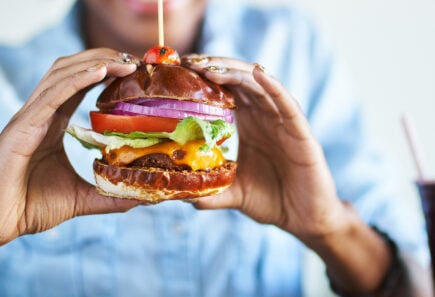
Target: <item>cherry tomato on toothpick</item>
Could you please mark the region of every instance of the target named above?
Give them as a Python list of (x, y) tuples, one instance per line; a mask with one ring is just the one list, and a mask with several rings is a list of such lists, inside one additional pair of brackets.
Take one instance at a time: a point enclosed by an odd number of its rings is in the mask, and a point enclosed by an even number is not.
[(155, 46), (151, 48), (144, 54), (143, 61), (144, 63), (155, 64), (168, 64), (179, 65), (180, 63), (180, 59), (179, 55), (176, 50), (170, 47), (166, 46)]

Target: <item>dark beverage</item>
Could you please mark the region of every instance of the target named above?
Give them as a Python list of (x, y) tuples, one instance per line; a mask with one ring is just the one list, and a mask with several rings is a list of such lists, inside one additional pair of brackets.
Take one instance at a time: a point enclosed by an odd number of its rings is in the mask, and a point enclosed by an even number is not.
[(428, 237), (431, 256), (432, 261), (432, 275), (435, 285), (435, 181), (418, 181), (417, 185), (419, 192), (427, 228)]

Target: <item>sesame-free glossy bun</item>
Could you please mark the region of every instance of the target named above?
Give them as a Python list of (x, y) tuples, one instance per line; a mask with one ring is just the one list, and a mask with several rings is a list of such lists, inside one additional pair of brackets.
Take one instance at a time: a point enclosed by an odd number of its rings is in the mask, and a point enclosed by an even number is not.
[(151, 204), (158, 203), (167, 200), (186, 199), (212, 195), (220, 193), (230, 186), (234, 179), (236, 173), (237, 163), (232, 161), (228, 161), (223, 165), (208, 171), (173, 171), (155, 168), (125, 167), (105, 164), (99, 160), (95, 160), (93, 166), (95, 178), (97, 185), (97, 191), (102, 195), (114, 197), (142, 200)]
[(201, 103), (223, 108), (235, 109), (234, 98), (230, 91), (223, 87), (215, 84), (202, 77), (195, 72), (182, 66), (161, 64), (156, 65), (146, 64), (141, 64), (135, 72), (125, 77), (115, 79), (102, 93), (97, 100), (97, 106), (100, 110), (105, 111), (113, 107), (114, 103), (142, 98), (161, 98), (191, 101)]

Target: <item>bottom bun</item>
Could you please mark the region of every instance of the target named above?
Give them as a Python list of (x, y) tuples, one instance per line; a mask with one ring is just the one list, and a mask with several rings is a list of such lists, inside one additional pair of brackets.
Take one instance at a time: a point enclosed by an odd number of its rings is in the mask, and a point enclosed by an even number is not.
[(141, 200), (150, 203), (158, 203), (166, 200), (187, 199), (213, 195), (220, 193), (230, 186), (234, 180), (237, 166), (236, 162), (228, 161), (222, 166), (209, 171), (173, 171), (156, 168), (121, 167), (104, 163), (100, 160), (95, 160), (93, 166), (95, 179), (97, 186), (97, 192), (106, 196)]

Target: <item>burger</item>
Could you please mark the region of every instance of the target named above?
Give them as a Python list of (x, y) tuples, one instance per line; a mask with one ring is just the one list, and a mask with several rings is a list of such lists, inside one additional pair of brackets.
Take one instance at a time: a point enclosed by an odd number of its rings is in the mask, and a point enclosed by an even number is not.
[(224, 87), (213, 83), (188, 68), (181, 66), (175, 51), (168, 47), (154, 47), (146, 53), (144, 59), (135, 72), (125, 77), (117, 78), (106, 87), (97, 99), (97, 111), (90, 111), (91, 130), (71, 124), (66, 130), (87, 148), (95, 148), (101, 150), (101, 158), (94, 160), (93, 167), (97, 191), (104, 196), (143, 200), (148, 203), (156, 203), (168, 200), (196, 198), (220, 193), (230, 186), (235, 177), (237, 162), (225, 159), (221, 144), (234, 133), (233, 114), (235, 107), (234, 98), (230, 91)]

